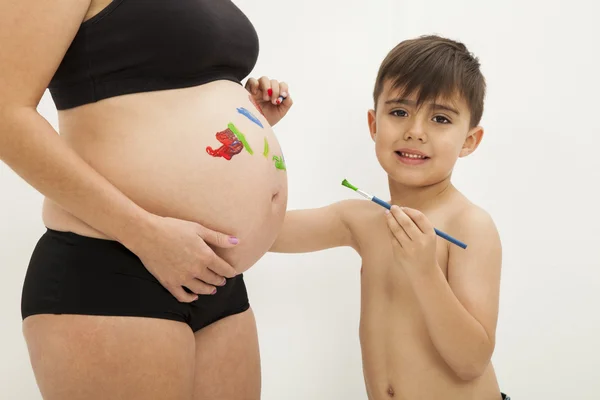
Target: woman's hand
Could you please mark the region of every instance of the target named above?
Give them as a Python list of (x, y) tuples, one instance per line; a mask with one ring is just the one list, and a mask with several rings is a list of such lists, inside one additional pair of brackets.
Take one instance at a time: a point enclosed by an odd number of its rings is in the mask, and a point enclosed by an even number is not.
[[(136, 236), (134, 244), (125, 244), (130, 250), (138, 256), (148, 271), (176, 298), (181, 302), (189, 302), (194, 301), (198, 298), (197, 294), (208, 295), (216, 293), (219, 286), (223, 286), (226, 282), (225, 278), (231, 278), (237, 275), (236, 270), (230, 265), (214, 253), (207, 243), (222, 248), (233, 248), (239, 241), (235, 238), (209, 229), (197, 223), (150, 214), (148, 220), (148, 228), (143, 230)], [(192, 293), (185, 291), (183, 287), (189, 289)]]
[(255, 104), (270, 125), (273, 126), (281, 120), (287, 113), (293, 104), (293, 102), (289, 94), (288, 85), (284, 82), (279, 82), (276, 80), (271, 80), (267, 77), (263, 76), (258, 80), (254, 78), (248, 79), (245, 87), (255, 100)]

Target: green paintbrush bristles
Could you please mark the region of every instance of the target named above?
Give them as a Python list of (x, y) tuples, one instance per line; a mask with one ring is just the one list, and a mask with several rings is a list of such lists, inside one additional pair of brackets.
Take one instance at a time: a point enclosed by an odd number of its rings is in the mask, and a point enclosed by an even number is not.
[(351, 189), (357, 192), (358, 188), (354, 186), (347, 181), (347, 179), (345, 179), (342, 181), (342, 185)]

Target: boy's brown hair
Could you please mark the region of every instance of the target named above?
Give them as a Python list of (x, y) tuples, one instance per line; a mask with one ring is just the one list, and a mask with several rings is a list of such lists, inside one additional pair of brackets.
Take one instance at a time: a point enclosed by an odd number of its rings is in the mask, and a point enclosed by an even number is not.
[(380, 66), (373, 94), (376, 108), (385, 83), (390, 80), (394, 89), (401, 89), (403, 96), (408, 96), (414, 93), (418, 93), (417, 106), (427, 101), (434, 101), (438, 98), (450, 98), (457, 94), (464, 99), (471, 112), (470, 128), (478, 125), (483, 113), (486, 84), (485, 79), (481, 73), (479, 60), (471, 54), (463, 43), (434, 35), (429, 35), (401, 42), (390, 51)]

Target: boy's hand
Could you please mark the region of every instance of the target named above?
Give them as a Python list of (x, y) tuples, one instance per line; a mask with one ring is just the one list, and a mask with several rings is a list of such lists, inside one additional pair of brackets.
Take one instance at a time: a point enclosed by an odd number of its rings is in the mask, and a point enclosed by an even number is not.
[(393, 236), (393, 246), (394, 256), (397, 262), (409, 273), (418, 273), (430, 271), (433, 268), (437, 267), (436, 250), (436, 244), (437, 240), (434, 228), (426, 216), (417, 210), (408, 208), (401, 208), (394, 205), (387, 214), (387, 222)]
[[(258, 80), (254, 78), (249, 78), (246, 84), (246, 89), (252, 96), (255, 101), (255, 104), (270, 125), (273, 126), (281, 120), (287, 113), (293, 104), (293, 102), (289, 94), (288, 85), (284, 82), (279, 82), (276, 80), (271, 80), (267, 77), (263, 76)], [(280, 96), (284, 99), (281, 101)]]

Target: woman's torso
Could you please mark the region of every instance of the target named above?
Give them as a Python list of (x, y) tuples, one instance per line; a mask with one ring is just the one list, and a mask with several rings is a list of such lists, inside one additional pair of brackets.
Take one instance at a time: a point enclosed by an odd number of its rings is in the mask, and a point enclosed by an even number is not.
[[(91, 166), (136, 203), (151, 213), (198, 222), (207, 227), (238, 237), (241, 243), (234, 249), (217, 252), (241, 272), (250, 267), (267, 251), (274, 240), (284, 217), (287, 201), (287, 173), (282, 167), (283, 154), (272, 129), (251, 101), (248, 93), (239, 83), (217, 79), (208, 83), (182, 88), (142, 92), (107, 98), (77, 107), (59, 111), (59, 134)], [(87, 225), (47, 198), (44, 203), (43, 220), (47, 227), (94, 237), (107, 238), (104, 234)], [(259, 122), (253, 121), (248, 116), (257, 118)]]

